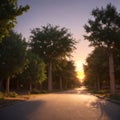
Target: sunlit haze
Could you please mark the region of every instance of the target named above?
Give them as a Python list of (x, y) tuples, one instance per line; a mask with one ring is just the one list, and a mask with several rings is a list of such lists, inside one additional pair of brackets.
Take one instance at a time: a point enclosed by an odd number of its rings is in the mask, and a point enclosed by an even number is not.
[(25, 38), (28, 39), (30, 35), (30, 30), (37, 27), (40, 27), (49, 23), (54, 25), (58, 25), (61, 27), (66, 27), (72, 34), (75, 39), (80, 42), (76, 45), (76, 47), (77, 48), (73, 53), (73, 58), (75, 61), (76, 69), (78, 72), (78, 76), (81, 80), (82, 79), (84, 78), (83, 67), (82, 69), (82, 64), (85, 63), (85, 60), (89, 53), (91, 52), (92, 48), (88, 47), (89, 44), (88, 41), (84, 40), (84, 38), (83, 36), (85, 33), (83, 26), (86, 24), (87, 24), (89, 18), (91, 18), (91, 12), (94, 8), (103, 6), (104, 8), (108, 3), (112, 3), (114, 5), (120, 10), (120, 0), (18, 0), (19, 2), (19, 4), (26, 5), (26, 4), (30, 5), (30, 9), (28, 12), (21, 16), (17, 18), (18, 22), (15, 28), (16, 31), (22, 33)]
[(78, 80), (79, 78), (80, 82), (83, 82), (85, 75), (84, 74), (83, 65), (82, 61), (78, 61), (76, 62), (75, 63), (76, 69)]

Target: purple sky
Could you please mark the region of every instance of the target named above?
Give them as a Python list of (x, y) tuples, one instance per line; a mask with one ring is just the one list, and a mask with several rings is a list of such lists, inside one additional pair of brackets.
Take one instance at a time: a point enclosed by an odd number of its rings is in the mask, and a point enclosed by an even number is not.
[(25, 15), (20, 16), (17, 18), (18, 22), (15, 28), (16, 31), (22, 33), (24, 37), (25, 37), (28, 39), (30, 34), (30, 30), (37, 27), (40, 27), (49, 23), (55, 25), (59, 25), (60, 27), (64, 27), (68, 28), (71, 33), (72, 33), (74, 38), (77, 40), (81, 40), (77, 46), (77, 50), (73, 53), (74, 59), (77, 63), (84, 63), (87, 56), (91, 51), (91, 48), (87, 46), (89, 45), (88, 41), (85, 41), (83, 37), (83, 36), (85, 33), (83, 26), (87, 23), (88, 19), (91, 18), (91, 14), (90, 16), (92, 10), (97, 7), (105, 6), (109, 3), (111, 3), (117, 7), (118, 11), (120, 10), (120, 0), (18, 0), (19, 2), (19, 4), (26, 5), (26, 4), (30, 5), (30, 10), (26, 13), (23, 14)]

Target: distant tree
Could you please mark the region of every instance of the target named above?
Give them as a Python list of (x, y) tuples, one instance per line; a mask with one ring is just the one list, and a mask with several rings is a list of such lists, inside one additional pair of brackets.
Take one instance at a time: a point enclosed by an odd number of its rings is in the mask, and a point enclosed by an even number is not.
[(59, 59), (56, 65), (56, 67), (54, 67), (54, 71), (52, 72), (56, 73), (53, 75), (55, 76), (54, 81), (57, 82), (55, 83), (59, 85), (60, 90), (69, 88), (74, 87), (77, 85), (78, 85), (78, 80), (76, 76), (77, 76), (77, 74), (75, 70), (74, 62), (69, 60), (63, 59)]
[[(120, 76), (119, 78), (120, 72), (120, 49), (119, 49), (115, 51), (114, 51), (113, 55), (114, 53), (114, 64), (115, 72), (115, 76), (116, 80), (115, 78), (116, 82), (115, 80), (116, 85), (116, 89), (119, 84), (120, 86)], [(120, 47), (120, 46), (119, 45), (119, 47)]]
[[(77, 72), (75, 70), (75, 66), (73, 61), (67, 61), (67, 63), (63, 72), (63, 80), (65, 80), (65, 88), (67, 89), (68, 88), (72, 88), (77, 85), (79, 80), (78, 80), (77, 76)], [(80, 85), (80, 82), (79, 83)]]
[(109, 52), (109, 68), (110, 82), (111, 94), (115, 94), (115, 85), (114, 68), (113, 55), (113, 51), (116, 47), (120, 45), (120, 15), (117, 11), (115, 7), (110, 4), (108, 4), (105, 9), (102, 7), (101, 9), (97, 8), (92, 11), (92, 15), (94, 18), (94, 20), (90, 20), (88, 21), (88, 25), (85, 25), (84, 27), (87, 33), (90, 33), (86, 35), (85, 38), (86, 39), (90, 41), (92, 46), (102, 46), (107, 47), (107, 48)]
[(29, 8), (29, 7), (27, 4), (25, 7), (19, 6), (17, 4), (17, 0), (0, 0), (0, 42), (7, 34), (8, 36), (9, 30), (10, 30), (15, 26), (16, 22), (16, 17), (23, 14), (23, 12), (27, 11)]
[(103, 84), (108, 82), (106, 81), (109, 79), (108, 74), (109, 73), (108, 70), (108, 53), (106, 48), (104, 47), (97, 47), (92, 51), (91, 55), (90, 53), (86, 60), (86, 65), (84, 65), (84, 70), (86, 78), (86, 80), (85, 80), (88, 86), (90, 85), (91, 86), (98, 90), (100, 90)]
[(48, 90), (51, 91), (52, 91), (52, 65), (54, 64), (54, 60), (58, 59), (60, 57), (69, 57), (71, 53), (75, 48), (75, 44), (76, 42), (72, 37), (71, 35), (66, 28), (61, 28), (58, 26), (53, 26), (49, 24), (49, 25), (41, 27), (42, 28), (37, 28), (32, 30), (31, 33), (32, 35), (30, 36), (31, 40), (30, 42), (30, 46), (33, 52), (34, 52), (40, 56), (40, 58), (43, 58), (45, 60), (48, 67)]
[(56, 84), (60, 85), (59, 86), (59, 89), (62, 90), (63, 88), (63, 78), (65, 75), (64, 76), (65, 72), (65, 68), (67, 64), (67, 60), (65, 59), (58, 59), (55, 63), (53, 67), (54, 77)]
[(0, 45), (0, 78), (2, 79), (6, 79), (6, 92), (9, 93), (10, 79), (12, 77), (14, 77), (14, 75), (20, 73), (22, 70), (24, 65), (25, 59), (26, 43), (25, 41), (20, 34), (14, 33), (16, 32), (11, 31), (9, 37), (5, 37)]
[(35, 54), (28, 50), (27, 53), (27, 58), (26, 63), (27, 61), (26, 68), (23, 72), (23, 73), (18, 76), (20, 76), (25, 80), (26, 80), (29, 85), (29, 90), (32, 91), (32, 85), (37, 84), (41, 84), (45, 79), (46, 81), (46, 76), (45, 63), (38, 57), (39, 56)]

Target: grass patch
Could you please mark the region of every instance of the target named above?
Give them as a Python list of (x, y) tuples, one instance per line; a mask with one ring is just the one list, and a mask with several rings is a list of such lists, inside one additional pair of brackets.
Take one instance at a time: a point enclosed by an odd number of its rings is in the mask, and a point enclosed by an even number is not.
[(4, 96), (7, 97), (17, 97), (18, 96), (18, 92), (17, 94), (14, 90), (13, 92), (5, 93)]
[(115, 95), (110, 95), (110, 91), (108, 90), (99, 90), (99, 91), (91, 89), (88, 88), (88, 91), (93, 94), (94, 94), (99, 97), (104, 98), (110, 98), (111, 99), (120, 101), (120, 91), (117, 91)]
[(14, 92), (10, 92), (9, 95), (11, 97), (17, 97), (18, 95), (15, 91)]
[(100, 91), (88, 88), (87, 90), (91, 93), (96, 95), (97, 96), (102, 98), (107, 97), (111, 96), (110, 95), (109, 90), (98, 90)]
[(41, 91), (35, 88), (29, 93), (34, 94), (44, 94), (49, 92), (45, 90), (43, 90)]
[(120, 101), (120, 94), (117, 94), (110, 96), (111, 99), (118, 100)]
[(43, 90), (39, 92), (42, 94), (45, 94), (49, 92), (45, 90)]
[(40, 91), (38, 89), (34, 88), (31, 92), (31, 94), (40, 94)]

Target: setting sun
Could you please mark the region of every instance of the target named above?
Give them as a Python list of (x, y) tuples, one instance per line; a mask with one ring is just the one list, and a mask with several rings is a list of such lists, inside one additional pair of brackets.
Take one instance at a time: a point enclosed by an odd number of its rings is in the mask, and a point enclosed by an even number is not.
[(82, 81), (83, 80), (85, 76), (83, 71), (78, 71), (77, 73), (77, 77)]
[(77, 77), (80, 79), (80, 82), (83, 82), (84, 76), (85, 78), (83, 67), (83, 63), (80, 61), (79, 60), (76, 64)]

